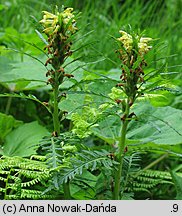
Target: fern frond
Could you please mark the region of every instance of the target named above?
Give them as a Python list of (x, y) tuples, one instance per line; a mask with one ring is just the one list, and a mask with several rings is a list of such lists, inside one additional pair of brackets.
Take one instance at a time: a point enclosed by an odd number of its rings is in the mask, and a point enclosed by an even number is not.
[(59, 184), (65, 183), (69, 180), (73, 179), (76, 175), (80, 175), (82, 174), (84, 169), (89, 169), (92, 171), (98, 168), (99, 167), (103, 166), (108, 169), (110, 169), (115, 165), (118, 163), (113, 160), (112, 160), (108, 157), (109, 153), (108, 152), (104, 150), (100, 151), (92, 151), (84, 150), (80, 153), (77, 153), (77, 157), (73, 158), (70, 159), (70, 163), (68, 168), (63, 168), (59, 182)]
[[(0, 162), (0, 183), (3, 182), (0, 185), (0, 190), (3, 194), (4, 195), (4, 199), (20, 199), (24, 198), (31, 199), (43, 199), (42, 195), (43, 191), (47, 188), (48, 184), (47, 182), (51, 177), (50, 171), (47, 167), (46, 163), (45, 162), (33, 160), (25, 158), (17, 157), (10, 157), (2, 156)], [(50, 198), (50, 194), (49, 193), (45, 195), (45, 197)], [(36, 187), (39, 185), (41, 187)], [(26, 192), (28, 191), (29, 193)]]
[(124, 178), (122, 188), (122, 193), (124, 192), (127, 186), (129, 179), (130, 175), (132, 175), (138, 171), (139, 171), (140, 167), (139, 163), (141, 159), (139, 153), (136, 152), (136, 153), (131, 154), (130, 156), (126, 156), (124, 157), (123, 166), (123, 174)]
[(170, 172), (165, 171), (153, 170), (144, 170), (146, 171), (142, 171), (142, 175), (147, 177), (154, 178), (152, 177), (157, 178), (168, 180), (171, 180), (172, 179), (171, 176)]
[(51, 180), (55, 188), (58, 189), (60, 185), (59, 182), (60, 168), (62, 173), (62, 167), (68, 166), (67, 165), (67, 161), (70, 157), (70, 156), (74, 155), (74, 149), (76, 148), (75, 145), (78, 141), (77, 137), (70, 132), (67, 133), (62, 133), (58, 136), (60, 137), (46, 137), (41, 141), (40, 146), (42, 149), (42, 150), (46, 152), (46, 160), (47, 168), (50, 170), (51, 174)]
[(172, 182), (172, 178), (170, 174), (171, 173), (166, 171), (150, 170), (141, 171), (143, 170), (139, 171), (137, 175), (128, 177), (130, 180), (126, 187), (126, 190), (135, 192), (144, 191), (150, 193), (150, 190), (153, 189), (159, 185), (166, 184), (173, 184)]
[(53, 199), (54, 197), (54, 195), (46, 194), (42, 194), (42, 191), (35, 190), (25, 189), (22, 191), (21, 198), (26, 199), (34, 199), (32, 200), (39, 199)]
[(135, 145), (129, 145), (129, 151), (137, 151), (142, 153), (151, 152), (157, 152), (155, 151), (163, 153), (165, 152), (175, 156), (182, 157), (182, 154), (180, 152), (174, 151), (176, 150), (172, 147), (174, 146), (164, 145), (159, 145), (161, 146), (154, 145), (150, 143), (147, 140), (147, 143), (142, 143)]

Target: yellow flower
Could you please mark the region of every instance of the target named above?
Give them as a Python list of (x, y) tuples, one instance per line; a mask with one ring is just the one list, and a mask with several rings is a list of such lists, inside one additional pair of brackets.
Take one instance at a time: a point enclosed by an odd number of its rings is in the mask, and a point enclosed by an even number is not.
[(146, 37), (141, 37), (140, 39), (140, 43), (147, 43), (153, 40), (152, 38)]
[(55, 25), (56, 22), (57, 24), (58, 20), (58, 16), (55, 15), (46, 11), (43, 11), (44, 14), (43, 19), (39, 22), (41, 23), (46, 27), (50, 25)]
[(142, 55), (146, 54), (152, 47), (153, 46), (149, 46), (148, 43), (148, 42), (152, 41), (152, 38), (146, 37), (141, 37), (139, 42), (138, 45), (139, 50), (139, 54)]
[[(120, 38), (116, 39), (121, 42), (123, 47), (124, 47), (128, 54), (130, 54), (133, 48), (133, 39), (131, 35), (124, 31), (120, 30), (119, 32), (122, 36)], [(149, 46), (148, 43), (154, 39), (147, 37), (141, 37), (140, 40), (138, 35), (137, 35), (135, 36), (138, 42), (138, 50), (140, 55), (142, 56), (148, 52), (152, 47), (153, 46)], [(122, 55), (123, 53), (123, 59), (127, 59), (126, 53), (125, 55), (122, 51), (121, 49), (120, 52)]]
[(70, 20), (70, 19), (74, 18), (74, 15), (72, 14), (73, 8), (68, 8), (64, 10), (62, 14), (63, 18), (63, 21), (66, 25)]
[[(65, 9), (61, 15), (62, 15), (63, 19), (63, 22), (66, 26), (69, 22), (69, 26), (67, 26), (67, 28), (70, 32), (74, 33), (77, 29), (75, 26), (75, 19), (73, 19), (74, 17), (73, 13), (72, 15), (73, 8), (68, 8), (66, 9)], [(71, 19), (71, 23), (70, 21)]]
[(53, 19), (57, 17), (57, 16), (49, 12), (45, 11), (43, 11), (44, 15), (44, 19), (49, 19), (49, 18)]
[(58, 27), (58, 17), (59, 13), (56, 15), (53, 14), (46, 11), (43, 11), (44, 15), (42, 20), (40, 20), (40, 22), (44, 27), (45, 28), (44, 31), (46, 34), (50, 34), (56, 31), (57, 31)]
[(122, 37), (118, 38), (118, 41), (122, 42), (123, 46), (126, 50), (129, 54), (130, 53), (132, 49), (132, 45), (133, 41), (132, 36), (124, 31), (120, 30), (119, 33), (122, 34)]
[[(47, 34), (57, 33), (60, 27), (67, 28), (65, 29), (73, 33), (78, 29), (75, 26), (75, 24), (74, 15), (72, 14), (73, 8), (68, 8), (61, 12), (60, 14), (58, 11), (56, 15), (46, 11), (43, 11), (44, 15), (42, 20), (40, 20), (40, 22), (44, 27), (44, 32)], [(71, 23), (70, 21), (71, 19)]]

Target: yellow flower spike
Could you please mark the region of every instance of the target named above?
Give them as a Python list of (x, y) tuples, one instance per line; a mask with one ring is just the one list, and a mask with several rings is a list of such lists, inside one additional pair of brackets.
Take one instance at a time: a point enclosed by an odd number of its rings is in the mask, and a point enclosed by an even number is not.
[(56, 25), (55, 29), (54, 27), (53, 30), (53, 34), (57, 33), (60, 27), (60, 25)]
[(122, 38), (121, 36), (120, 39), (122, 41), (127, 41), (130, 42), (128, 41), (132, 42), (133, 40), (132, 41), (132, 36), (124, 31), (120, 30), (119, 33), (122, 34)]
[(126, 32), (122, 30), (120, 30), (119, 33), (123, 35), (125, 35), (129, 37), (131, 37), (131, 35), (130, 35)]
[(63, 11), (66, 13), (71, 13), (73, 10), (73, 8), (67, 8)]
[(58, 23), (58, 17), (57, 17), (53, 19), (52, 22), (52, 27), (56, 27), (56, 26)]
[(43, 11), (44, 15), (42, 20), (39, 22), (45, 25), (47, 25), (52, 24), (53, 20), (58, 18), (57, 17), (57, 16), (53, 14), (46, 11)]
[[(126, 32), (122, 30), (119, 31), (119, 32), (122, 36), (117, 39), (117, 40), (121, 42), (123, 47), (128, 52), (126, 53), (130, 54), (133, 48), (133, 39), (131, 35)], [(138, 42), (138, 51), (141, 56), (142, 56), (148, 52), (152, 47), (153, 46), (149, 46), (148, 43), (154, 39), (147, 37), (141, 37), (140, 39), (138, 35), (135, 35), (135, 37)], [(123, 55), (123, 59), (128, 59), (126, 58), (128, 57)]]
[(54, 34), (58, 32), (60, 28), (60, 26), (65, 33), (65, 35), (75, 33), (77, 29), (75, 24), (76, 24), (75, 20), (73, 18), (75, 17), (73, 13), (72, 15), (73, 8), (68, 8), (61, 12), (57, 12), (54, 14), (51, 13), (46, 11), (43, 11), (43, 19), (39, 22), (43, 25), (44, 29), (43, 31), (48, 35)]
[(50, 34), (56, 30), (57, 30), (58, 16), (46, 11), (43, 11), (44, 14), (43, 19), (39, 21), (45, 28), (43, 31), (47, 34)]
[[(73, 11), (73, 8), (68, 8), (64, 10), (62, 14), (63, 19), (63, 23), (66, 24), (70, 21), (70, 19), (74, 18), (74, 16), (71, 12)], [(72, 20), (73, 23), (75, 20)]]

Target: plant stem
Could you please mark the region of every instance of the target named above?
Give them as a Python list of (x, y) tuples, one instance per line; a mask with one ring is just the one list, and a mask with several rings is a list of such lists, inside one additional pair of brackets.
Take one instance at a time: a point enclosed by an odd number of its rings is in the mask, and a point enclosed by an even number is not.
[(142, 172), (149, 169), (157, 164), (170, 155), (168, 154), (170, 153), (166, 153), (160, 157), (148, 165), (138, 172), (136, 173), (138, 174), (134, 175), (135, 178), (139, 176)]
[(124, 155), (125, 143), (127, 130), (128, 122), (129, 122), (127, 118), (128, 118), (130, 108), (129, 105), (129, 100), (128, 100), (126, 105), (125, 114), (124, 112), (125, 118), (123, 121), (123, 125), (121, 131), (121, 135), (119, 144), (118, 148), (119, 148), (118, 154), (116, 155), (116, 159), (118, 163), (119, 163), (116, 171), (115, 172), (115, 182), (113, 195), (113, 199), (116, 200), (120, 199), (119, 195), (120, 193), (120, 187), (121, 183), (122, 171)]
[(69, 181), (65, 183), (63, 183), (64, 195), (65, 199), (67, 200), (71, 200), (70, 188)]
[[(53, 117), (54, 131), (59, 137), (60, 131), (60, 125), (59, 114), (58, 101), (59, 87), (59, 83), (57, 74), (55, 74), (55, 84), (53, 89), (54, 97), (54, 104)], [(70, 190), (69, 182), (65, 183), (64, 182), (63, 187), (65, 199), (71, 199)]]
[(58, 102), (58, 90), (59, 86), (56, 82), (54, 89), (54, 105), (53, 116), (54, 132), (56, 132), (59, 136), (60, 132), (60, 124), (59, 117)]
[(12, 97), (9, 97), (7, 103), (5, 111), (5, 115), (6, 113), (8, 116), (9, 113), (12, 101)]
[(149, 169), (157, 164), (170, 155), (168, 154), (170, 153), (166, 153), (160, 157), (145, 167), (142, 171), (144, 171), (148, 169)]

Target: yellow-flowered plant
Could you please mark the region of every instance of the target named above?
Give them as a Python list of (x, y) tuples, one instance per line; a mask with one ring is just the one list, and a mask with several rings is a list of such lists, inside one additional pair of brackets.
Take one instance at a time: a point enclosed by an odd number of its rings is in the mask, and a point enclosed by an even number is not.
[[(121, 184), (123, 163), (124, 155), (127, 150), (126, 144), (125, 140), (126, 140), (127, 127), (131, 119), (136, 117), (134, 112), (131, 112), (130, 109), (135, 101), (141, 94), (140, 89), (143, 83), (145, 82), (144, 77), (145, 73), (144, 72), (144, 68), (147, 64), (145, 60), (145, 56), (149, 51), (153, 47), (149, 43), (154, 39), (147, 37), (142, 37), (133, 33), (130, 34), (122, 30), (118, 32), (122, 35), (118, 38), (116, 40), (120, 47), (115, 51), (119, 54), (119, 58), (121, 61), (121, 69), (120, 82), (116, 85), (117, 89), (113, 87), (113, 91), (110, 95), (116, 102), (121, 108), (123, 115), (121, 116), (121, 120), (122, 126), (120, 138), (118, 146), (118, 150), (116, 154), (116, 160), (119, 164), (115, 173), (114, 189), (113, 194), (113, 199), (120, 199), (120, 190)], [(120, 93), (121, 89), (123, 93)], [(124, 95), (126, 96), (124, 99)]]
[(117, 87), (120, 87), (129, 98), (131, 103), (132, 105), (138, 95), (139, 91), (138, 90), (138, 85), (144, 82), (143, 75), (144, 77), (144, 73), (143, 69), (146, 65), (146, 63), (144, 57), (152, 47), (152, 46), (148, 44), (154, 39), (147, 37), (142, 37), (138, 35), (134, 34), (130, 34), (122, 30), (118, 32), (121, 34), (121, 37), (117, 38), (117, 40), (119, 43), (119, 48), (116, 53), (119, 53), (119, 57), (121, 61), (121, 66), (122, 72), (120, 78), (122, 83), (118, 83)]
[[(43, 33), (45, 33), (47, 37), (47, 44), (44, 49), (47, 52), (48, 58), (44, 66), (49, 66), (46, 75), (48, 78), (47, 84), (49, 84), (52, 86), (53, 98), (52, 108), (51, 106), (53, 120), (54, 130), (51, 136), (58, 137), (60, 134), (60, 122), (62, 117), (61, 114), (62, 113), (58, 106), (61, 97), (60, 94), (60, 86), (63, 82), (65, 78), (70, 78), (75, 75), (66, 73), (65, 72), (65, 62), (67, 58), (71, 56), (74, 53), (71, 49), (73, 43), (72, 36), (76, 33), (77, 29), (76, 24), (76, 20), (75, 16), (73, 12), (73, 8), (68, 8), (64, 9), (64, 6), (60, 12), (56, 9), (55, 13), (51, 13), (43, 10), (43, 19), (39, 21), (43, 27)], [(63, 185), (64, 193), (66, 199), (70, 199), (69, 181)], [(63, 97), (67, 96), (62, 93)]]
[(59, 87), (63, 82), (65, 77), (70, 78), (74, 76), (71, 74), (65, 73), (64, 63), (68, 57), (72, 55), (73, 51), (70, 49), (73, 43), (71, 38), (73, 34), (75, 34), (77, 30), (75, 16), (73, 13), (73, 8), (66, 8), (62, 7), (62, 9), (59, 13), (57, 7), (55, 13), (51, 13), (43, 10), (43, 19), (39, 21), (43, 27), (43, 31), (47, 37), (47, 44), (43, 50), (46, 50), (49, 57), (46, 62), (45, 66), (51, 65), (50, 69), (47, 71), (46, 75), (48, 78), (47, 84), (51, 84), (54, 95), (53, 110), (53, 116), (54, 130), (53, 132), (54, 136), (58, 136), (60, 133), (60, 122), (58, 113), (59, 113), (58, 105), (59, 99)]

